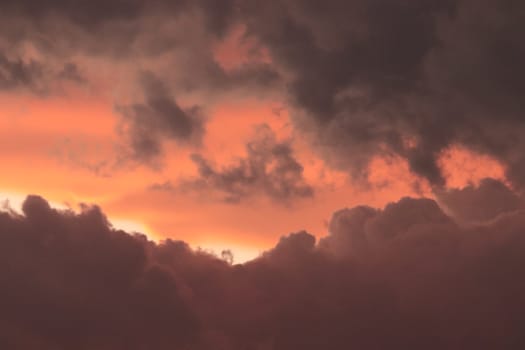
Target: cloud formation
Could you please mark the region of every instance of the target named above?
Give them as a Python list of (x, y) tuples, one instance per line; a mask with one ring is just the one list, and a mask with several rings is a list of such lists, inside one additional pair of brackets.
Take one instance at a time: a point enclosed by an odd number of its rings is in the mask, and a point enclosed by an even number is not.
[(185, 109), (181, 108), (177, 102), (171, 95), (168, 89), (156, 76), (149, 72), (143, 72), (140, 77), (140, 83), (145, 96), (143, 103), (137, 103), (117, 107), (124, 116), (124, 122), (131, 149), (130, 157), (144, 163), (154, 163), (163, 152), (162, 142), (166, 140), (172, 140), (184, 145), (197, 145), (201, 143), (204, 130), (204, 120), (199, 106), (195, 106)]
[(278, 202), (286, 203), (295, 198), (305, 198), (313, 196), (314, 190), (312, 186), (308, 184), (303, 175), (303, 167), (295, 157), (291, 144), (289, 140), (279, 141), (271, 129), (266, 125), (257, 126), (255, 139), (246, 145), (246, 156), (239, 159), (235, 164), (223, 167), (218, 169), (200, 154), (193, 154), (192, 159), (198, 169), (198, 178), (182, 183), (182, 189), (192, 188), (202, 191), (218, 191), (226, 202), (236, 203), (257, 193), (261, 193)]
[(458, 189), (450, 189), (442, 191), (437, 191), (436, 196), (441, 205), (451, 212), (458, 220), (470, 222), (479, 222), (493, 220), (502, 214), (522, 209), (524, 208), (524, 204), (523, 199), (504, 184), (494, 179), (487, 178), (482, 180), (478, 186), (470, 185), (464, 188)]
[(72, 5), (66, 1), (57, 0), (36, 4), (26, 1), (17, 2), (9, 1), (0, 3), (0, 90), (24, 89), (49, 94), (60, 92), (58, 81), (67, 81), (85, 84), (92, 91), (114, 99), (116, 110), (122, 113), (127, 129), (124, 133), (126, 153), (117, 162), (129, 159), (148, 165), (159, 165), (163, 154), (163, 142), (170, 141), (193, 146), (198, 145), (204, 135), (204, 121), (202, 111), (230, 93), (263, 95), (279, 86), (281, 77), (269, 63), (247, 60), (227, 69), (218, 62), (214, 50), (230, 33), (236, 24), (234, 2), (230, 0), (166, 1), (133, 1), (124, 3), (119, 0), (84, 2)]
[(523, 42), (519, 34), (523, 29), (524, 4), (516, 1), (474, 1), (470, 0), (389, 2), (332, 0), (323, 2), (286, 0), (277, 0), (267, 2), (245, 1), (241, 7), (250, 34), (256, 37), (269, 51), (274, 63), (288, 72), (290, 101), (298, 108), (296, 124), (315, 133), (327, 158), (336, 166), (348, 169), (355, 174), (363, 173), (373, 156), (394, 154), (407, 159), (413, 172), (427, 178), (433, 185), (443, 185), (445, 180), (437, 162), (442, 152), (451, 146), (459, 145), (494, 157), (507, 165), (507, 175), (514, 184), (521, 186), (523, 177), (523, 111), (525, 71), (522, 64), (525, 53)]
[(41, 90), (42, 81), (44, 74), (43, 66), (38, 62), (33, 60), (26, 62), (20, 58), (16, 59), (10, 59), (0, 51), (0, 90), (13, 90), (19, 88), (27, 88), (37, 92)]
[(0, 218), (2, 247), (0, 257), (2, 264), (0, 302), (4, 311), (1, 322), (0, 343), (4, 349), (27, 348), (38, 348), (45, 349), (69, 347), (112, 349), (142, 349), (149, 346), (165, 349), (182, 346), (188, 343), (195, 334), (196, 321), (183, 298), (182, 293), (170, 272), (149, 262), (147, 250), (148, 244), (144, 237), (134, 236), (111, 229), (104, 215), (96, 208), (86, 208), (78, 215), (68, 212), (59, 212), (50, 208), (48, 203), (40, 197), (29, 196), (23, 204), (24, 216), (16, 217), (2, 212)]
[[(198, 105), (205, 105), (234, 90), (250, 95), (269, 91), (280, 95), (285, 86), (295, 126), (314, 135), (315, 148), (333, 167), (345, 169), (356, 176), (362, 175), (375, 156), (399, 156), (407, 160), (412, 171), (439, 187), (446, 183), (438, 162), (440, 156), (449, 147), (460, 146), (495, 158), (506, 166), (508, 179), (517, 187), (522, 187), (524, 136), (523, 111), (525, 71), (522, 67), (525, 49), (522, 39), (524, 5), (517, 1), (432, 0), (395, 2), (329, 0), (324, 2), (288, 0), (255, 1), (211, 0), (168, 2), (135, 0), (124, 4), (118, 0), (83, 2), (79, 5), (57, 0), (44, 2), (4, 1), (0, 7), (3, 19), (0, 40), (0, 48), (17, 59), (0, 57), (0, 85), (5, 88), (21, 85), (33, 85), (39, 70), (27, 56), (35, 50), (38, 57), (66, 64), (80, 58), (87, 66), (91, 60), (102, 59), (110, 65), (152, 70), (175, 95), (192, 94)], [(223, 68), (214, 55), (214, 46), (225, 39), (236, 28), (246, 28), (240, 40), (252, 39), (257, 49), (268, 53), (269, 62), (246, 62), (232, 70)], [(158, 153), (158, 140), (139, 138), (134, 140), (145, 153)], [(150, 128), (150, 120), (144, 117), (144, 129)]]
[(78, 213), (52, 209), (44, 199), (30, 195), (23, 205), (23, 215), (0, 213), (0, 302), (0, 343), (4, 349), (25, 348), (54, 349), (58, 348), (137, 349), (291, 349), (389, 348), (466, 349), (522, 348), (525, 344), (521, 320), (525, 307), (525, 284), (519, 276), (525, 262), (525, 211), (503, 211), (495, 220), (471, 226), (460, 226), (442, 211), (433, 200), (405, 198), (382, 209), (358, 207), (337, 212), (330, 222), (330, 234), (316, 243), (315, 237), (303, 231), (282, 237), (276, 246), (256, 259), (241, 265), (234, 265), (202, 252), (192, 251), (185, 243), (169, 240), (156, 244), (139, 235), (112, 229), (100, 209), (86, 206)]

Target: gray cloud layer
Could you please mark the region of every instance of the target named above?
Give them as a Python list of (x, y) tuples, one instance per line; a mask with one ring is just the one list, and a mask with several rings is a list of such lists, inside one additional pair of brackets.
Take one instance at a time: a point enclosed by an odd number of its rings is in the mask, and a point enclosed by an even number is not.
[[(503, 211), (491, 221), (473, 226), (459, 226), (431, 200), (405, 198), (382, 209), (358, 207), (337, 212), (330, 222), (330, 235), (318, 241), (305, 231), (283, 237), (274, 248), (251, 262), (233, 266), (213, 256), (190, 250), (185, 243), (169, 240), (157, 245), (140, 236), (112, 229), (98, 207), (86, 207), (78, 214), (54, 210), (41, 197), (29, 196), (23, 206), (24, 215), (0, 213), (0, 344), (3, 349), (47, 349), (68, 348), (91, 349), (320, 349), (362, 348), (371, 349), (521, 349), (525, 344), (521, 319), (525, 308), (525, 284), (520, 276), (525, 262), (525, 213), (521, 210)], [(478, 196), (475, 189), (468, 189), (472, 196)]]

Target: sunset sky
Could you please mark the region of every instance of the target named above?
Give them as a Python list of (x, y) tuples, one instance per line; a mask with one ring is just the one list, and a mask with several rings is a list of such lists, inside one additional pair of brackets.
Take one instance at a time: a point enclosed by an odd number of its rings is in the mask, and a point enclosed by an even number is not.
[[(522, 194), (525, 183), (525, 26), (525, 4), (511, 0), (412, 0), (408, 1), (340, 0), (128, 0), (0, 0), (0, 175), (1, 233), (20, 224), (20, 233), (35, 222), (58, 235), (90, 235), (90, 228), (104, 235), (123, 234), (145, 250), (147, 264), (173, 264), (165, 255), (184, 253), (173, 273), (188, 312), (206, 324), (194, 340), (181, 340), (179, 348), (276, 349), (324, 348), (316, 338), (303, 343), (287, 333), (282, 339), (271, 327), (247, 340), (237, 333), (242, 322), (236, 318), (220, 329), (221, 315), (204, 313), (193, 278), (217, 274), (221, 276), (209, 283), (219, 290), (229, 282), (239, 287), (225, 292), (224, 312), (234, 312), (258, 299), (264, 269), (288, 267), (278, 278), (302, 276), (298, 271), (317, 263), (335, 279), (327, 281), (328, 289), (347, 267), (333, 267), (327, 260), (342, 256), (371, 263), (351, 281), (341, 281), (342, 288), (359, 284), (357, 293), (366, 305), (385, 302), (374, 288), (381, 283), (413, 287), (406, 296), (435, 316), (440, 303), (425, 303), (427, 289), (407, 277), (392, 282), (387, 275), (402, 276), (403, 262), (416, 263), (422, 257), (405, 237), (394, 250), (378, 242), (402, 232), (443, 232), (469, 236), (459, 249), (461, 257), (441, 265), (448, 241), (429, 253), (430, 260), (418, 273), (437, 273), (449, 284), (481, 268), (468, 259), (491, 250), (498, 238), (486, 238), (496, 231), (525, 234)], [(34, 333), (34, 328), (2, 319), (0, 325), (14, 334), (6, 343), (20, 350), (76, 344), (52, 333)], [(505, 333), (514, 340), (512, 316), (501, 313), (509, 329), (497, 329), (481, 320), (478, 329), (446, 335), (442, 349), (470, 349), (469, 336), (486, 327), (494, 332), (484, 344), (496, 344)], [(233, 254), (233, 261), (255, 271), (245, 282), (214, 258), (228, 248)], [(283, 300), (251, 314), (245, 322), (273, 321), (273, 310), (289, 305)], [(420, 349), (433, 335), (411, 343), (384, 332), (385, 339), (406, 349)], [(80, 349), (131, 349), (129, 342), (88, 343)], [(305, 246), (324, 257), (291, 263)], [(480, 285), (465, 283), (461, 294), (446, 294), (452, 304)], [(124, 254), (127, 248), (114, 241), (102, 254)], [(157, 349), (169, 343), (159, 322)], [(521, 252), (512, 251), (518, 260), (525, 256), (523, 237), (515, 238)], [(384, 349), (379, 343), (374, 346), (359, 337), (357, 348)], [(514, 263), (499, 267), (496, 257), (490, 267), (504, 274)], [(317, 303), (319, 318), (335, 316)], [(415, 325), (425, 313), (412, 317), (406, 325)], [(464, 307), (461, 317), (481, 311)], [(136, 349), (153, 348), (146, 338)], [(355, 304), (347, 312), (367, 313)], [(447, 273), (461, 264), (456, 278)], [(378, 295), (365, 298), (369, 287)], [(315, 315), (306, 329), (317, 326)], [(80, 243), (67, 249), (88, 249)], [(499, 300), (494, 310), (506, 310)], [(395, 261), (388, 269), (375, 267)], [(525, 291), (520, 283), (512, 291)], [(337, 337), (346, 332), (324, 333)]]
[[(419, 60), (420, 69), (440, 65), (431, 61), (443, 53), (430, 50), (431, 40), (440, 40), (454, 23), (438, 25), (434, 38), (398, 38), (381, 26), (409, 26), (413, 16), (442, 16), (444, 21), (450, 14), (446, 5), (427, 14), (423, 5), (402, 9), (408, 18), (405, 24), (381, 23), (382, 9), (364, 14), (360, 21), (380, 21), (367, 23), (393, 51), (362, 38), (352, 45), (366, 45), (362, 50), (346, 46), (353, 35), (366, 35), (366, 29), (348, 27), (337, 34), (337, 21), (347, 22), (347, 18), (335, 18), (334, 28), (320, 27), (342, 3), (327, 7), (319, 18), (312, 17), (317, 5), (292, 2), (266, 8), (261, 14), (277, 21), (287, 6), (298, 28), (307, 28), (314, 42), (308, 44), (289, 37), (285, 22), (265, 25), (263, 18), (239, 18), (232, 4), (189, 3), (165, 13), (154, 7), (132, 2), (129, 14), (102, 2), (79, 6), (54, 4), (36, 5), (28, 1), (3, 5), (17, 16), (7, 19), (0, 62), (0, 158), (4, 166), (1, 187), (2, 197), (19, 204), (26, 194), (40, 194), (56, 204), (77, 208), (80, 203), (100, 205), (116, 227), (144, 232), (154, 239), (175, 238), (215, 251), (230, 247), (242, 261), (272, 246), (281, 235), (302, 228), (320, 237), (327, 234), (326, 224), (334, 210), (363, 203), (378, 207), (403, 196), (431, 196), (435, 178), (408, 162), (415, 160), (410, 154), (431, 130), (418, 130), (416, 111), (395, 120), (380, 114), (384, 104), (396, 104), (419, 92), (389, 85), (388, 79), (404, 79), (417, 67), (389, 66), (398, 60)], [(504, 178), (504, 162), (452, 137), (429, 149), (428, 157), (438, 164), (446, 185), (463, 186), (486, 177)], [(382, 88), (392, 90), (367, 107), (369, 95)], [(415, 52), (396, 52), (395, 46), (409, 45), (412, 39)], [(310, 62), (309, 50), (319, 50), (319, 62)], [(371, 11), (357, 4), (346, 12)], [(258, 149), (250, 155), (248, 149), (254, 142)], [(335, 67), (325, 66), (332, 60), (340, 60)], [(347, 115), (344, 109), (364, 109)], [(199, 166), (213, 167), (211, 175)], [(377, 61), (360, 62), (368, 55)], [(339, 73), (343, 82), (331, 81)], [(306, 67), (288, 62), (295, 59)], [(200, 166), (194, 155), (205, 161)], [(369, 126), (361, 123), (370, 117)], [(291, 40), (287, 44), (273, 40)], [(99, 11), (108, 17), (95, 16)], [(299, 69), (308, 70), (303, 77)]]

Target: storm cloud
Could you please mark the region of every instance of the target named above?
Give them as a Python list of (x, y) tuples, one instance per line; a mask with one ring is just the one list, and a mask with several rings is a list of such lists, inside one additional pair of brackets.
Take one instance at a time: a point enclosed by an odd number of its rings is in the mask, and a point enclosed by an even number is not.
[[(286, 234), (271, 249), (245, 264), (234, 264), (175, 240), (152, 242), (145, 235), (114, 229), (99, 207), (83, 205), (78, 212), (54, 209), (40, 196), (27, 196), (20, 213), (8, 209), (0, 213), (0, 349), (142, 350), (147, 349), (274, 349), (525, 349), (525, 282), (522, 277), (525, 261), (525, 209), (522, 196), (525, 174), (525, 40), (525, 2), (514, 0), (413, 0), (390, 2), (375, 0), (237, 0), (125, 1), (5, 0), (0, 3), (0, 91), (24, 90), (41, 95), (51, 94), (57, 80), (107, 87), (121, 119), (121, 136), (125, 139), (124, 156), (140, 164), (155, 165), (162, 161), (168, 142), (190, 149), (198, 175), (183, 184), (183, 189), (200, 189), (211, 199), (217, 192), (222, 200), (236, 203), (259, 194), (281, 203), (314, 195), (291, 140), (280, 140), (264, 126), (235, 163), (218, 165), (199, 147), (204, 141), (208, 108), (228, 97), (273, 98), (289, 111), (294, 137), (304, 137), (327, 165), (357, 177), (364, 175), (375, 157), (404, 158), (413, 173), (429, 181), (436, 198), (403, 198), (380, 209), (364, 205), (340, 210), (329, 219), (327, 236), (319, 238), (305, 231)], [(494, 158), (505, 168), (506, 182), (487, 179), (460, 189), (449, 189), (439, 162), (442, 153), (455, 146)], [(269, 56), (227, 67), (216, 57), (215, 49), (240, 28), (242, 40), (254, 42), (252, 50)], [(173, 189), (168, 182), (157, 189)]]
[(247, 349), (291, 349), (389, 348), (464, 349), (522, 348), (525, 344), (521, 319), (525, 308), (525, 284), (519, 276), (525, 262), (525, 213), (521, 210), (504, 211), (495, 219), (482, 224), (460, 226), (431, 199), (404, 198), (381, 209), (358, 207), (335, 212), (329, 226), (330, 234), (317, 242), (315, 237), (304, 231), (283, 236), (276, 246), (259, 257), (242, 265), (234, 265), (201, 251), (193, 251), (184, 242), (169, 240), (154, 244), (144, 236), (113, 229), (99, 208), (85, 205), (79, 213), (54, 209), (41, 197), (29, 196), (23, 205), (23, 214), (5, 212), (0, 215), (0, 302), (0, 343), (5, 349), (26, 348), (52, 349), (70, 347), (85, 349)]
[(445, 181), (437, 161), (444, 150), (456, 144), (495, 157), (507, 166), (507, 175), (515, 185), (521, 186), (523, 177), (523, 111), (525, 71), (522, 64), (525, 52), (520, 34), (523, 30), (525, 6), (519, 1), (473, 1), (469, 0), (384, 2), (376, 1), (310, 1), (276, 0), (268, 2), (246, 1), (242, 2), (249, 34), (257, 37), (270, 52), (275, 64), (289, 72), (289, 100), (297, 107), (296, 124), (316, 134), (320, 144), (320, 151), (336, 166), (357, 174), (364, 172), (372, 157), (394, 155), (406, 158), (413, 172), (441, 187)]

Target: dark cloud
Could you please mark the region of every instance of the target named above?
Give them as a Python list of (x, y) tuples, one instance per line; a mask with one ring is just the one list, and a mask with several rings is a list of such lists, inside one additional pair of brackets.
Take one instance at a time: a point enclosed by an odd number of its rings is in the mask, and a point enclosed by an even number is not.
[(40, 62), (33, 60), (26, 61), (20, 58), (11, 59), (1, 52), (0, 53), (0, 90), (11, 90), (23, 88), (27, 88), (38, 93), (43, 89), (42, 85), (45, 74), (45, 70), (43, 66)]
[(190, 187), (199, 190), (207, 190), (218, 191), (223, 194), (225, 201), (236, 203), (256, 193), (261, 193), (274, 200), (285, 203), (294, 198), (311, 197), (314, 193), (313, 187), (306, 182), (303, 175), (303, 167), (294, 156), (292, 147), (289, 141), (279, 141), (268, 126), (262, 125), (256, 129), (257, 135), (255, 139), (246, 145), (246, 157), (240, 158), (236, 164), (220, 168), (213, 166), (210, 161), (198, 154), (193, 154), (192, 159), (197, 166), (199, 177), (181, 185), (182, 189)]
[[(14, 60), (0, 55), (0, 89), (26, 88), (33, 91), (43, 83), (47, 94), (54, 93), (61, 80), (84, 83), (98, 90), (101, 81), (107, 79), (103, 93), (120, 97), (115, 102), (126, 116), (127, 124), (125, 134), (129, 142), (126, 156), (106, 162), (122, 164), (131, 159), (150, 165), (161, 163), (164, 140), (169, 139), (186, 144), (197, 145), (204, 134), (204, 121), (201, 115), (203, 110), (229, 94), (251, 95), (256, 93), (261, 96), (279, 86), (281, 79), (279, 72), (268, 63), (246, 60), (234, 67), (223, 68), (214, 55), (215, 48), (238, 24), (237, 12), (234, 0), (154, 1), (133, 0), (124, 2), (117, 0), (72, 3), (60, 0), (49, 0), (37, 4), (29, 1), (8, 1), (0, 3), (0, 50), (7, 52), (13, 57), (38, 57), (38, 60), (20, 59)], [(187, 97), (200, 107), (183, 108), (178, 102)], [(152, 72), (137, 82), (130, 78), (143, 71)], [(144, 90), (144, 102), (131, 94), (139, 88)], [(121, 74), (120, 68), (127, 73)]]
[(525, 8), (522, 3), (515, 1), (432, 0), (395, 2), (333, 0), (320, 2), (310, 1), (276, 0), (267, 2), (245, 1), (241, 7), (249, 32), (268, 49), (274, 62), (288, 72), (290, 100), (299, 108), (296, 119), (298, 125), (314, 131), (319, 138), (321, 150), (334, 165), (359, 173), (364, 171), (373, 156), (396, 154), (407, 159), (413, 171), (436, 185), (443, 185), (444, 179), (437, 162), (442, 151), (452, 145), (460, 145), (495, 157), (508, 166), (508, 176), (516, 184), (521, 185), (523, 177), (523, 111), (525, 71), (521, 63), (525, 57), (525, 47), (520, 35), (523, 30)]
[(149, 72), (145, 72), (139, 77), (144, 94), (144, 102), (118, 107), (119, 111), (123, 114), (125, 127), (130, 144), (132, 158), (145, 163), (154, 162), (163, 152), (162, 142), (168, 140), (172, 140), (183, 145), (200, 145), (204, 131), (203, 120), (200, 107), (195, 106), (185, 109), (181, 108), (168, 89), (159, 79)]
[(52, 0), (35, 3), (31, 1), (15, 1), (7, 0), (0, 4), (1, 31), (0, 38), (0, 45), (5, 44), (9, 50), (22, 48), (29, 43), (32, 47), (50, 58), (57, 59), (78, 58), (86, 55), (90, 57), (102, 57), (108, 60), (118, 59), (119, 63), (132, 61), (147, 57), (157, 57), (162, 54), (177, 52), (198, 51), (201, 56), (207, 54), (215, 40), (220, 40), (226, 36), (236, 21), (235, 0), (182, 0), (176, 1), (154, 0), (137, 0), (81, 1), (73, 3), (66, 0)]
[(10, 56), (3, 53), (0, 47), (0, 92), (9, 91), (29, 91), (40, 97), (48, 96), (51, 92), (61, 91), (61, 85), (57, 83), (61, 80), (70, 81), (79, 84), (85, 82), (76, 65), (72, 63), (65, 63), (62, 67), (58, 69), (48, 62), (44, 60), (40, 60), (33, 58), (25, 58), (15, 55)]
[(187, 0), (181, 0), (173, 2), (162, 0), (137, 0), (125, 1), (119, 0), (99, 1), (81, 1), (73, 3), (66, 0), (49, 0), (36, 3), (32, 1), (5, 0), (1, 5), (4, 15), (17, 16), (38, 21), (50, 18), (66, 19), (85, 29), (95, 31), (107, 22), (132, 21), (140, 19), (146, 15), (168, 13), (175, 18), (179, 16), (193, 12), (197, 12), (203, 15), (209, 31), (221, 35), (226, 31), (231, 22), (235, 11), (234, 0), (199, 0), (195, 1)]
[[(523, 155), (525, 71), (522, 67), (525, 50), (520, 34), (523, 30), (525, 7), (520, 1), (433, 0), (392, 2), (362, 0), (350, 1), (339, 0), (315, 1), (282, 0), (262, 1), (209, 0), (168, 2), (135, 0), (126, 3), (116, 0), (73, 3), (57, 0), (36, 2), (8, 0), (0, 5), (3, 18), (0, 39), (2, 50), (21, 51), (29, 43), (48, 59), (74, 63), (71, 58), (86, 56), (153, 70), (178, 95), (190, 92), (200, 96), (203, 105), (233, 90), (257, 95), (287, 87), (296, 125), (315, 134), (316, 148), (333, 166), (346, 169), (357, 176), (364, 173), (374, 156), (401, 156), (407, 160), (413, 172), (427, 179), (434, 185), (443, 185), (445, 180), (437, 161), (444, 150), (455, 144), (494, 157), (506, 165), (507, 177), (520, 188), (525, 171)], [(246, 27), (246, 35), (269, 53), (272, 64), (249, 63), (233, 70), (225, 70), (214, 58), (213, 47), (239, 25)], [(2, 86), (27, 85), (38, 72), (38, 65), (5, 58), (0, 60)], [(158, 139), (138, 137), (136, 146), (151, 154), (159, 153)]]
[(68, 62), (69, 63), (65, 63), (63, 67), (58, 74), (58, 78), (61, 79), (70, 81), (78, 83), (83, 83), (86, 81), (79, 70), (78, 66), (74, 63)]
[(454, 216), (458, 219), (471, 222), (491, 220), (502, 214), (525, 208), (523, 200), (503, 183), (493, 179), (488, 178), (482, 180), (478, 186), (470, 185), (461, 189), (450, 189), (436, 192), (436, 196), (440, 203)]
[(521, 211), (506, 212), (486, 224), (460, 227), (431, 200), (406, 198), (381, 210), (363, 207), (339, 211), (330, 223), (330, 234), (319, 242), (305, 231), (284, 236), (273, 249), (242, 265), (234, 265), (202, 252), (190, 250), (186, 243), (168, 240), (156, 245), (143, 237), (112, 229), (98, 207), (84, 207), (80, 213), (53, 210), (43, 198), (30, 195), (23, 205), (23, 215), (0, 213), (0, 343), (4, 349), (33, 348), (46, 349), (69, 348), (92, 349), (296, 349), (386, 348), (403, 349), (521, 349), (525, 344), (521, 320), (525, 307), (525, 284), (519, 276), (525, 262), (525, 213)]
[(4, 349), (27, 348), (53, 349), (72, 347), (110, 349), (143, 349), (150, 346), (162, 349), (181, 347), (192, 342), (198, 328), (198, 323), (185, 298), (184, 293), (169, 270), (155, 264), (148, 258), (148, 243), (144, 237), (134, 236), (111, 229), (106, 219), (97, 207), (86, 208), (79, 214), (55, 211), (41, 198), (30, 195), (23, 204), (24, 216), (14, 216), (3, 213), (0, 217), (1, 254), (0, 301), (3, 312), (1, 319), (0, 343)]

